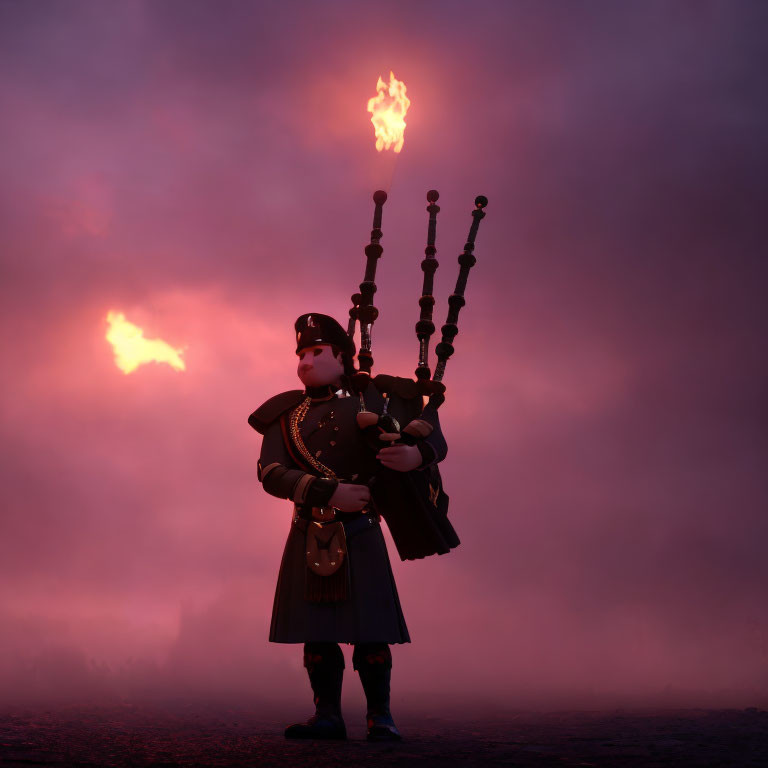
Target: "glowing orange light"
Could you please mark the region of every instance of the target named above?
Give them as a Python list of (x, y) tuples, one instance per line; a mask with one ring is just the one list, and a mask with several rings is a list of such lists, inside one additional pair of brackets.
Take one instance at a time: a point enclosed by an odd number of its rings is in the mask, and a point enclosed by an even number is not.
[(406, 95), (406, 87), (404, 82), (397, 80), (391, 70), (388, 86), (379, 76), (377, 84), (377, 96), (368, 100), (367, 111), (372, 113), (371, 121), (374, 125), (376, 141), (376, 149), (380, 151), (392, 148), (396, 154), (401, 151), (404, 141), (405, 117), (411, 102)]
[(133, 372), (141, 365), (151, 362), (165, 363), (177, 370), (185, 370), (185, 365), (181, 357), (183, 350), (174, 348), (161, 339), (148, 339), (144, 338), (142, 329), (127, 320), (123, 313), (109, 311), (106, 318), (109, 325), (105, 338), (109, 341), (114, 350), (116, 366), (126, 374)]

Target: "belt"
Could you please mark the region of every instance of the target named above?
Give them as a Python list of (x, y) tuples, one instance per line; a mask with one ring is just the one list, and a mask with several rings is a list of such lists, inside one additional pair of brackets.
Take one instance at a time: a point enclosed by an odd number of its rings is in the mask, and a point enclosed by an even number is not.
[[(352, 512), (345, 512), (329, 507), (311, 507), (307, 505), (295, 505), (294, 510), (294, 519), (299, 518), (305, 520), (314, 520), (321, 523), (325, 522), (338, 521), (345, 523), (351, 522), (360, 518), (366, 518), (379, 522), (379, 514), (373, 509), (368, 509)], [(317, 514), (322, 510), (323, 518)], [(315, 514), (313, 517), (313, 510)]]
[[(347, 538), (380, 524), (380, 516), (375, 510), (371, 509), (348, 513), (336, 510), (335, 517), (326, 522), (342, 522)], [(312, 507), (295, 505), (293, 523), (299, 526), (301, 530), (306, 530), (306, 526), (312, 519)]]

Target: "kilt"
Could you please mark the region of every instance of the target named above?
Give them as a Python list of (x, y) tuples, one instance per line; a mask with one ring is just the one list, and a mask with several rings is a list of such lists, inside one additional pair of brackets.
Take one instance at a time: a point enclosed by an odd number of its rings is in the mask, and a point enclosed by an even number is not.
[(400, 604), (384, 538), (377, 517), (364, 515), (349, 521), (343, 520), (347, 542), (350, 589), (346, 601), (318, 603), (307, 601), (304, 597), (306, 572), (305, 521), (294, 514), (282, 559), (275, 594), (269, 637), (270, 642), (285, 643), (325, 642), (354, 643), (409, 643), (410, 639)]

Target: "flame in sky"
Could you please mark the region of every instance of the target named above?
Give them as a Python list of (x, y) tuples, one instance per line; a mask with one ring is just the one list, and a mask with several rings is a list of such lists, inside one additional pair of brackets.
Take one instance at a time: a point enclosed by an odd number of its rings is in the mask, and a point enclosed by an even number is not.
[(377, 96), (368, 100), (367, 111), (372, 113), (371, 121), (375, 127), (376, 147), (378, 151), (393, 148), (395, 153), (400, 153), (404, 143), (405, 117), (411, 101), (406, 95), (406, 87), (404, 82), (397, 80), (391, 70), (388, 86), (380, 76), (377, 83)]
[(144, 338), (142, 329), (127, 320), (123, 313), (109, 311), (106, 318), (109, 326), (105, 337), (113, 347), (115, 356), (115, 365), (127, 375), (135, 370), (141, 365), (151, 362), (166, 363), (176, 370), (185, 370), (185, 364), (181, 357), (183, 350), (174, 348), (161, 339), (148, 339)]

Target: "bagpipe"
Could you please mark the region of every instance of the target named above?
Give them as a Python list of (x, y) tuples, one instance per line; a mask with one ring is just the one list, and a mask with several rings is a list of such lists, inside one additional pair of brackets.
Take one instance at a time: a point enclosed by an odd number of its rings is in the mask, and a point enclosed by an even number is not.
[[(463, 252), (458, 256), (459, 272), (454, 292), (449, 296), (447, 318), (441, 329), (442, 338), (435, 348), (437, 363), (433, 375), (429, 363), (429, 346), (435, 327), (432, 319), (435, 302), (433, 291), (434, 274), (438, 267), (436, 241), (436, 232), (439, 192), (431, 189), (427, 194), (428, 229), (425, 256), (421, 264), (423, 275), (422, 295), (419, 300), (420, 315), (415, 327), (419, 348), (416, 380), (380, 374), (372, 378), (372, 330), (379, 311), (374, 305), (375, 281), (378, 260), (383, 254), (381, 225), (383, 206), (387, 199), (386, 191), (376, 191), (372, 197), (375, 205), (370, 242), (365, 248), (366, 262), (365, 274), (358, 293), (353, 294), (347, 334), (353, 339), (357, 323), (360, 327), (360, 346), (358, 354), (358, 369), (351, 378), (352, 387), (360, 398), (360, 410), (357, 415), (358, 425), (363, 429), (372, 448), (402, 443), (413, 445), (428, 439), (439, 426), (437, 411), (445, 400), (445, 386), (442, 382), (447, 362), (454, 351), (453, 343), (458, 332), (458, 314), (465, 303), (464, 294), (470, 269), (476, 264), (474, 252), (476, 236), (488, 202), (485, 196), (476, 197), (469, 234)], [(401, 473), (381, 466), (371, 482), (371, 495), (378, 511), (386, 521), (401, 559), (417, 559), (448, 552), (461, 542), (447, 516), (449, 498), (444, 490), (437, 462), (423, 468)], [(365, 395), (371, 383), (383, 399), (382, 413), (377, 413), (366, 409)]]

